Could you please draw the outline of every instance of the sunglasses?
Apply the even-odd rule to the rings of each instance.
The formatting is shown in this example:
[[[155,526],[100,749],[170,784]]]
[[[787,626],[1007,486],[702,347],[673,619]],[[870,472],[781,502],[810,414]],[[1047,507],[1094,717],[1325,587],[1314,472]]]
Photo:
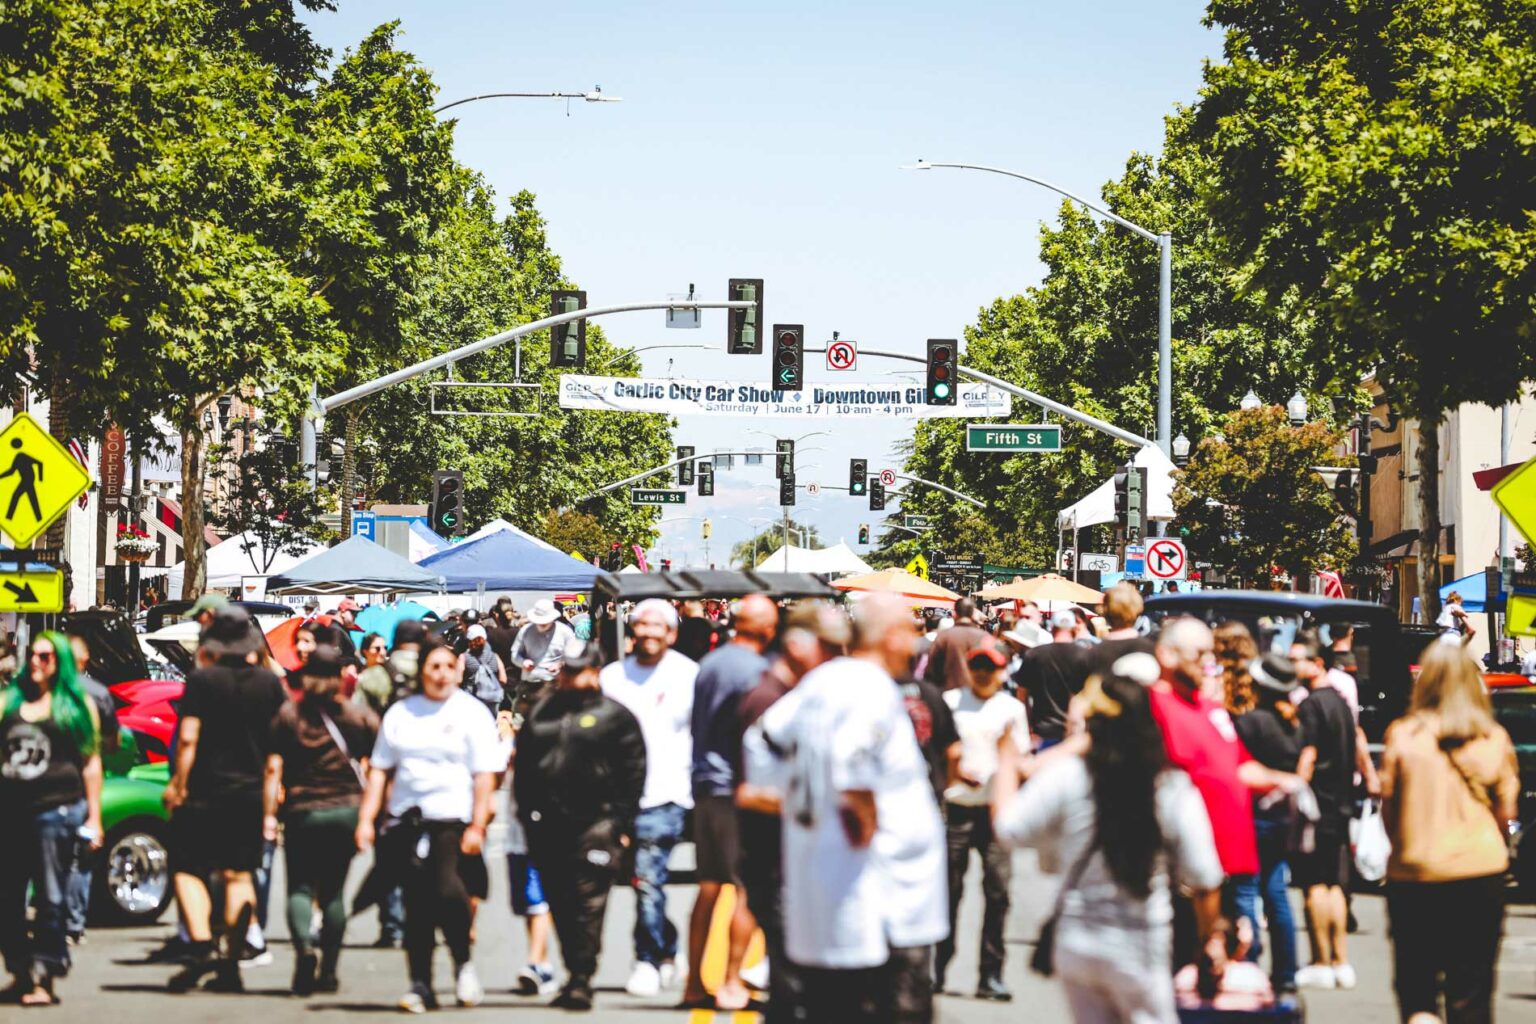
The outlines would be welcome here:
[[[56,653],[51,650],[34,649],[30,653],[31,658],[43,661],[51,661],[56,660]]]

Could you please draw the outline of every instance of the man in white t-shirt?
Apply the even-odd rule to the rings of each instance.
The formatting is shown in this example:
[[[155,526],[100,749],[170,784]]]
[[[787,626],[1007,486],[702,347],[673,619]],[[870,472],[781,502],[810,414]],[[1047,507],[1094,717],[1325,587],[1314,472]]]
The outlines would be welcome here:
[[[982,889],[985,905],[982,926],[977,998],[1005,1002],[1013,997],[1002,981],[1005,954],[1004,927],[1010,906],[1011,854],[996,840],[989,809],[991,781],[998,768],[998,745],[1008,734],[1022,757],[1030,748],[1025,706],[1002,688],[1007,677],[1008,657],[989,640],[967,652],[970,686],[943,694],[953,716],[962,752],[945,795],[950,937],[939,943],[936,955],[936,987],[942,992],[947,968],[954,954],[958,907],[973,848],[982,857]]]
[[[697,663],[671,649],[677,638],[678,616],[674,606],[657,598],[639,602],[628,620],[635,644],[631,655],[602,669],[599,680],[603,693],[627,708],[639,723],[646,747],[646,778],[634,829],[637,914],[634,933],[635,963],[625,991],[640,997],[654,996],[679,980],[676,963],[678,931],[666,914],[665,890],[670,852],[682,836],[686,811],[693,806],[691,722]]]
[[[894,675],[908,670],[916,636],[909,610],[895,597],[875,594],[863,599],[855,609],[852,657],[837,658],[808,673],[797,687],[767,710],[759,723],[759,740],[773,757],[748,759],[749,783],[775,785],[784,796],[784,914],[788,957],[805,969],[805,1002],[812,1020],[836,1020],[841,1024],[931,1021],[932,1012],[932,946],[948,935],[943,828],[924,761]]]

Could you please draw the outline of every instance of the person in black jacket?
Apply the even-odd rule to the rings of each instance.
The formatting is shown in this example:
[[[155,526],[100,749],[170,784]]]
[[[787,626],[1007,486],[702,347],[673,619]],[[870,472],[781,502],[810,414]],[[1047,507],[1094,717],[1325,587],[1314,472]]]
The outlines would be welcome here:
[[[568,646],[556,691],[533,708],[519,733],[512,780],[519,816],[526,830],[530,855],[540,874],[569,977],[553,1005],[567,1009],[590,1010],[608,892],[624,861],[646,774],[645,746],[639,724],[627,709],[601,692],[597,679],[602,660],[599,646],[575,641]]]

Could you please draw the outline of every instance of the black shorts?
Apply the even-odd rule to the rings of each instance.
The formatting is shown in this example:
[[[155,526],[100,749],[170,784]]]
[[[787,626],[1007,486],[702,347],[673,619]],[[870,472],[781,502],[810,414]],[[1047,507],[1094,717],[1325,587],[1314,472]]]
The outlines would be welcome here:
[[[739,867],[740,845],[737,811],[732,796],[703,796],[697,798],[693,814],[693,828],[696,856],[698,881],[739,884]]]
[[[1293,867],[1293,875],[1296,886],[1304,889],[1316,886],[1336,886],[1347,889],[1350,882],[1350,867],[1352,858],[1348,837],[1348,821],[1320,821],[1314,829],[1315,844],[1312,852],[1297,855]]]
[[[190,802],[179,807],[170,817],[170,852],[174,872],[205,877],[222,870],[249,872],[255,870],[261,863],[264,844],[262,823],[263,809],[261,793],[235,793],[224,796],[216,803]]]

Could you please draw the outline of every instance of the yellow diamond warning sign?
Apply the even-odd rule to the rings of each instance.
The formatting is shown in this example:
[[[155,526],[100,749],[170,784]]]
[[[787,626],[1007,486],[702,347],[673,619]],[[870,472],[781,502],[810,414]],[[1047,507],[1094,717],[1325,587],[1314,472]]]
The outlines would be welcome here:
[[[28,414],[18,413],[0,433],[0,529],[19,546],[25,547],[46,530],[90,484],[90,476],[65,447]]]
[[[926,558],[920,553],[912,558],[905,566],[905,571],[924,580],[929,580],[929,564]]]
[[[1536,636],[1536,595],[1511,594],[1507,595],[1506,625],[1506,634],[1510,636]]]

